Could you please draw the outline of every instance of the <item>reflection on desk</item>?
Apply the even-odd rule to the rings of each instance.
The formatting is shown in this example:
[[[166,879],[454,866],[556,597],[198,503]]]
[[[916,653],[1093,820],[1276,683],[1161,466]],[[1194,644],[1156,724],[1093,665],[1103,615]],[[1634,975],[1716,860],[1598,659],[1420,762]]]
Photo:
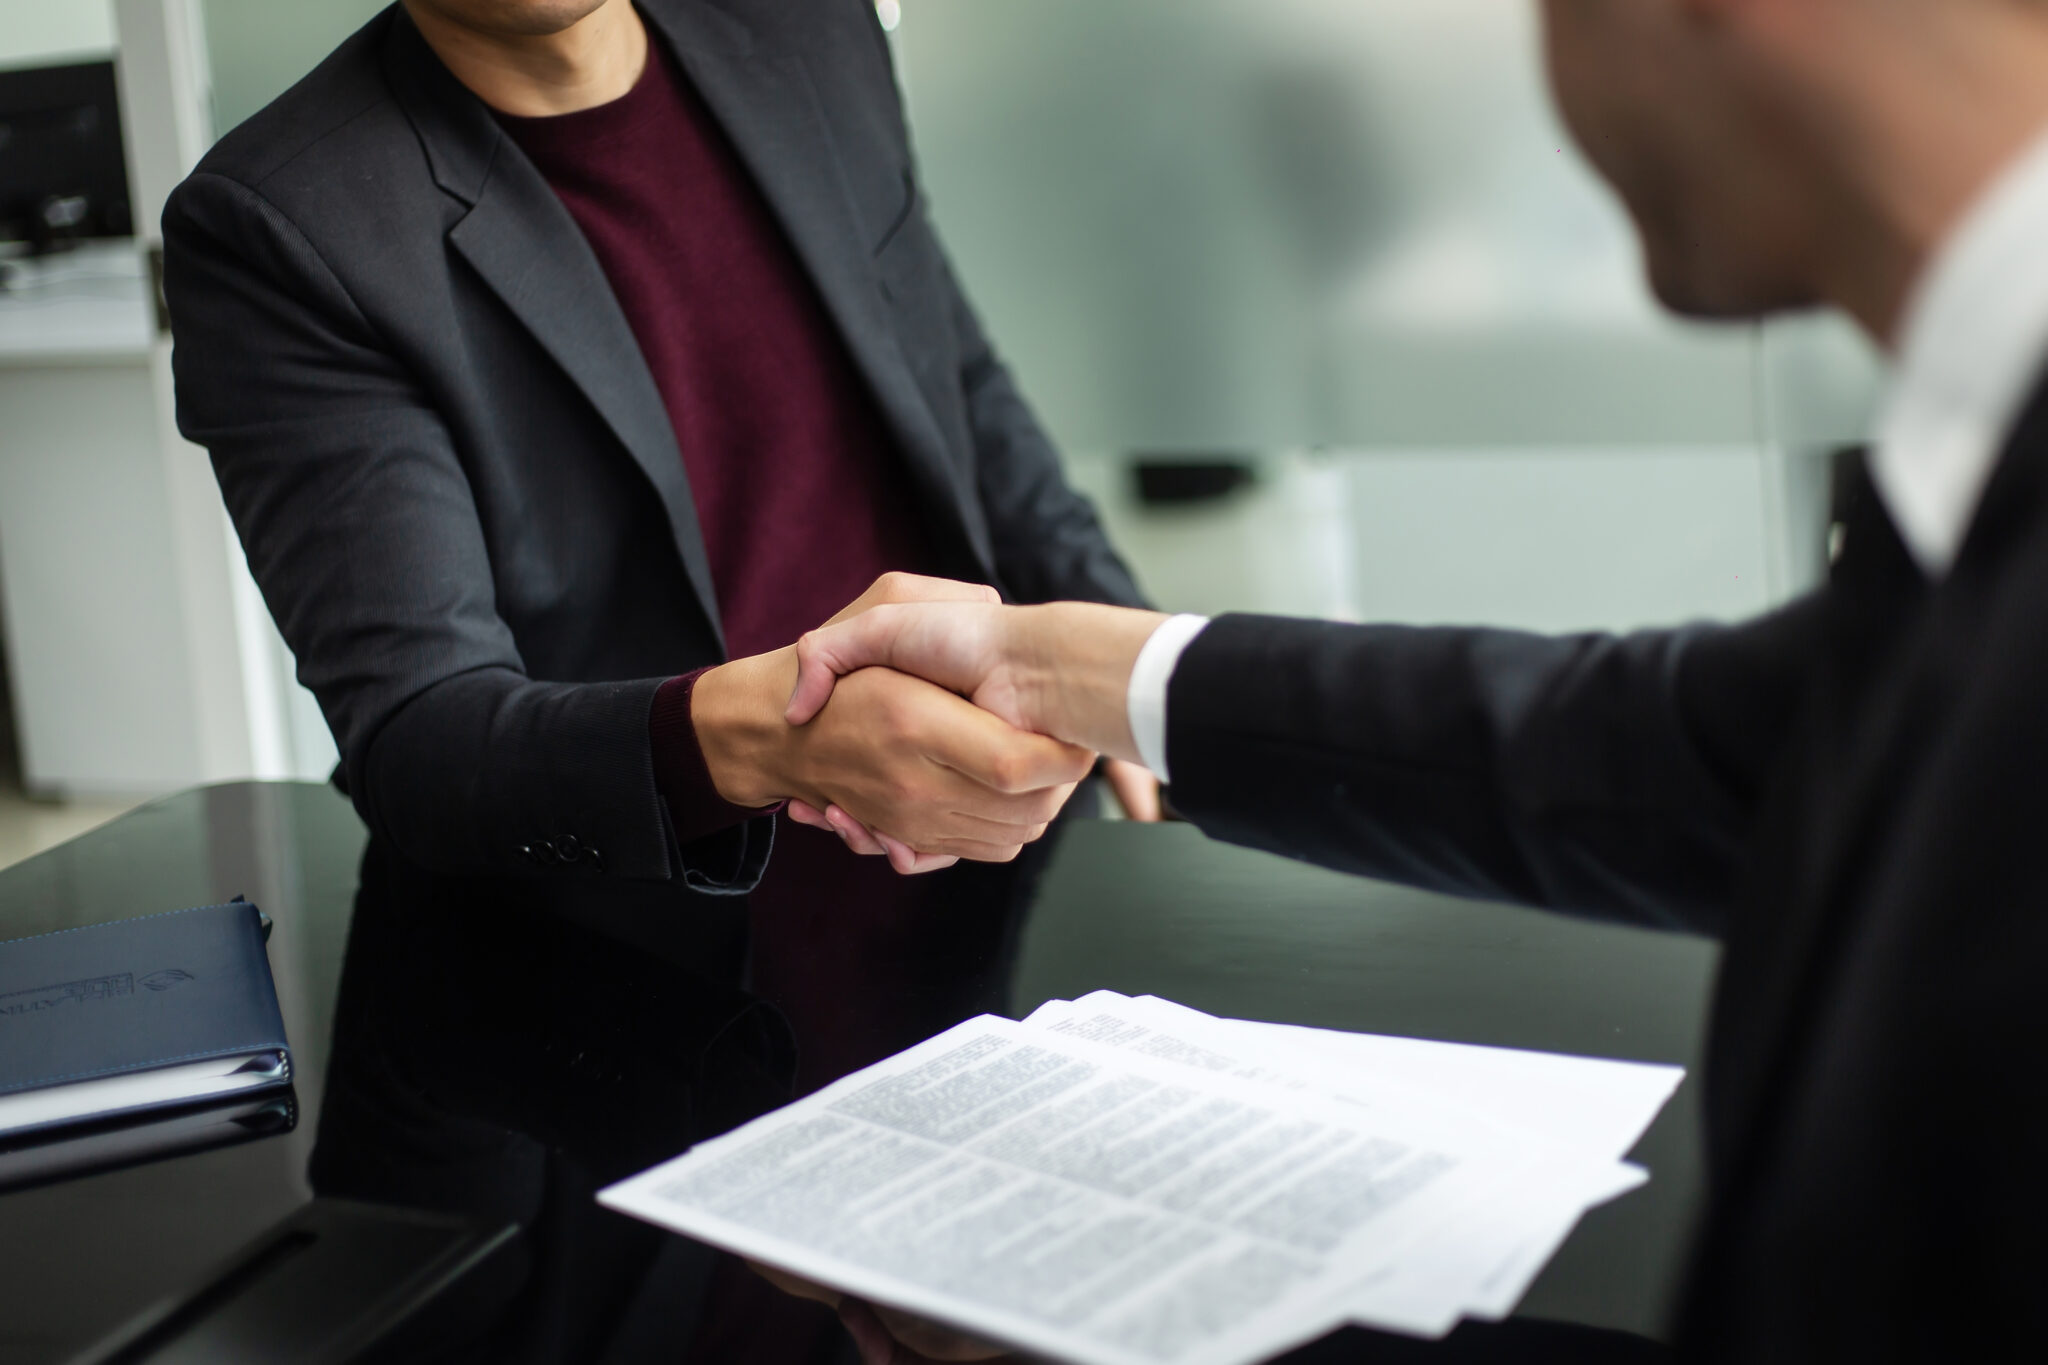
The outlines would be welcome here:
[[[288,1087],[281,1092],[123,1118],[0,1141],[0,1190],[19,1188],[166,1159],[179,1154],[227,1146],[290,1132],[297,1125],[297,1094]]]
[[[276,1137],[0,1196],[0,1358],[29,1365],[63,1359],[169,1295],[192,1291],[194,1268],[226,1260],[319,1194],[519,1231],[407,1333],[411,1358],[543,1362],[649,1358],[787,1363],[846,1359],[846,1339],[828,1312],[787,1299],[708,1250],[600,1209],[594,1190],[783,1102],[806,1038],[739,985],[728,956],[738,912],[661,888],[619,887],[584,925],[522,909],[520,883],[457,883],[421,875],[365,842],[347,803],[325,787],[249,784],[188,792],[0,874],[0,928],[13,935],[121,917],[169,900],[197,903],[246,892],[273,913],[272,961],[300,1075],[301,1125]],[[1691,1064],[1713,955],[1700,943],[1468,904],[1340,877],[1205,842],[1192,830],[1081,821],[1065,832],[1012,962],[1000,940],[920,963],[919,972],[980,978],[998,952],[1014,1013],[1098,987],[1171,996],[1218,1014]],[[1698,1180],[1693,1108],[1684,1091],[1633,1153],[1656,1173],[1649,1189],[1589,1218],[1535,1286],[1525,1312],[1640,1331],[1655,1327],[1683,1245]],[[954,998],[939,981],[934,999],[974,1013],[973,991]],[[831,1028],[831,1010],[811,1009],[808,1028]]]

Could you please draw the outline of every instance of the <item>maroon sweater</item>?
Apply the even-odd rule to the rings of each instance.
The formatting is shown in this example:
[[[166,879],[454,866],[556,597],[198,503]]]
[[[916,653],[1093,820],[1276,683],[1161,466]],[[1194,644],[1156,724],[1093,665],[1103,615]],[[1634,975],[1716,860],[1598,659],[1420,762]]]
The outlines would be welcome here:
[[[664,400],[685,463],[731,656],[742,657],[782,647],[841,609],[885,570],[918,567],[926,558],[904,473],[874,406],[808,277],[762,197],[698,98],[657,42],[633,91],[613,103],[560,117],[500,119],[575,218],[605,271]],[[683,838],[693,838],[744,818],[711,791],[689,724],[686,677],[663,691],[654,718],[657,770]]]
[[[927,544],[900,458],[813,284],[753,181],[687,81],[657,40],[636,88],[614,103],[559,117],[500,119],[581,227],[611,284],[664,400],[687,470],[732,657],[783,647],[843,607],[886,570],[928,568]],[[913,1042],[891,1003],[921,993],[913,964],[929,918],[940,913],[945,876],[899,879],[881,859],[856,858],[833,836],[782,820],[770,869],[751,901],[754,988],[789,1013],[804,1048],[803,1083],[807,1089]],[[651,720],[657,780],[686,841],[760,814],[721,801],[710,781],[689,718],[690,673],[660,690]]]

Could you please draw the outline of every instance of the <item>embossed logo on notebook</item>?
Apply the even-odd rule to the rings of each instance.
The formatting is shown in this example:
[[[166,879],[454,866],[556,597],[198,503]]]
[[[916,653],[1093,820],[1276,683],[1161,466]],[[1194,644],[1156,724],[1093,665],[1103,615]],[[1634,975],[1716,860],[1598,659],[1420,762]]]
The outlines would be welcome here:
[[[134,994],[139,981],[131,972],[74,981],[0,995],[0,1016],[18,1016],[36,1013],[67,1004],[83,1004]],[[195,977],[182,969],[170,968],[151,973],[140,978],[139,984],[144,989],[155,992],[165,991]]]

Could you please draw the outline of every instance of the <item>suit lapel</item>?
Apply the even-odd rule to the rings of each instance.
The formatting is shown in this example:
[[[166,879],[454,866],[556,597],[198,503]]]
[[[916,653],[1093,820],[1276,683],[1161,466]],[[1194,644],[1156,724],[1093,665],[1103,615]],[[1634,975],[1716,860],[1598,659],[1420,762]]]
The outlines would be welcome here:
[[[943,509],[965,535],[985,574],[993,570],[993,552],[969,499],[979,495],[958,477],[939,426],[916,381],[886,306],[866,230],[856,212],[839,153],[809,77],[794,57],[765,52],[741,21],[710,4],[657,0],[641,8],[658,37],[665,37],[683,70],[750,172],[814,284],[901,449],[909,471],[928,505]]]
[[[1952,628],[1959,602],[1993,591],[2004,553],[2036,522],[2048,479],[2048,386],[2036,392],[1997,461],[1955,565],[1942,583],[1930,585],[1912,558],[1868,476],[1846,536],[1854,557],[1846,556],[1822,674],[1820,783],[1825,800],[1816,813],[1805,899],[1817,902],[1839,897],[1867,856],[1865,838],[1884,798],[1896,792],[1938,719],[1944,675],[1956,648]]]
[[[1785,840],[1759,870],[1773,885],[1757,888],[1763,909],[1729,945],[1714,1009],[1718,1020],[1713,1077],[1717,1156],[1755,1153],[1752,1137],[1804,1043],[1805,1025],[1826,984],[1829,943],[1846,931],[1879,820],[1923,751],[1931,677],[1925,665],[1926,621],[1901,622],[1877,678],[1858,678],[1856,667],[1870,660],[1869,641],[1842,639],[1857,623],[1831,622],[1811,700],[1813,726],[1800,759],[1802,783],[1788,814],[1795,838]],[[1921,617],[1925,603],[1898,599],[1900,614]]]
[[[682,564],[722,651],[723,637],[716,593],[687,477],[664,402],[602,268],[567,210],[536,170],[513,148],[486,109],[446,71],[402,11],[396,15],[386,53],[394,88],[418,129],[438,184],[471,207],[448,233],[448,241],[533,336],[601,416],[659,495]]]
[[[1900,540],[1874,487],[1866,486],[1858,500],[1817,672],[1803,792],[1794,815],[1801,839],[1761,872],[1782,884],[1766,901],[1778,911],[1752,927],[1748,944],[1731,944],[1715,1009],[1729,1035],[1719,1042],[1716,1071],[1740,1065],[1746,1070],[1717,1080],[1716,1141],[1723,1155],[1755,1151],[1754,1136],[1804,1042],[1805,1026],[1825,986],[1825,958],[1830,939],[1848,931],[1854,901],[1869,892],[1864,884],[1889,803],[1902,795],[1940,725],[1946,683],[1958,662],[1957,615],[1964,601],[1991,593],[2006,549],[2036,523],[2048,487],[2048,386],[2035,394],[1998,463],[1956,564],[1944,583],[1929,587]]]

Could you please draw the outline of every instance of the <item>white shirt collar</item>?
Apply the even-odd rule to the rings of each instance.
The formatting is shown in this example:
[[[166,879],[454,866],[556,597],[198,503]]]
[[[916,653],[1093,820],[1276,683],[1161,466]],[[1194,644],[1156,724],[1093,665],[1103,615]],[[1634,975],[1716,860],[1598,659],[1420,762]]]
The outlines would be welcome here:
[[[1916,287],[1904,319],[1895,377],[1879,422],[1870,473],[1899,533],[1927,576],[1938,579],[1948,573],[1965,539],[1986,485],[2048,358],[2048,133],[2006,169],[1940,247],[1931,266]]]

